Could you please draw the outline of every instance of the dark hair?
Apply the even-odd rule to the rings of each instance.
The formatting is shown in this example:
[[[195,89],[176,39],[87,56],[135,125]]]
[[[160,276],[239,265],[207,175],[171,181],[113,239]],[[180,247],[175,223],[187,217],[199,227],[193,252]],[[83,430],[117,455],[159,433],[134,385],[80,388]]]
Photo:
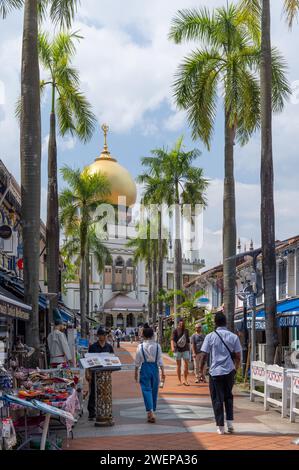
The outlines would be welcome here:
[[[106,336],[107,334],[105,330],[103,328],[99,327],[97,331],[97,336]]]
[[[143,337],[146,339],[151,339],[154,335],[154,330],[147,325],[147,327],[144,327],[143,330]]]
[[[183,328],[182,329],[184,332],[185,328],[185,322],[184,318],[179,318],[177,324],[178,326],[181,321],[183,324]]]
[[[215,326],[218,327],[222,327],[226,326],[227,322],[226,316],[221,312],[217,312],[215,316]]]

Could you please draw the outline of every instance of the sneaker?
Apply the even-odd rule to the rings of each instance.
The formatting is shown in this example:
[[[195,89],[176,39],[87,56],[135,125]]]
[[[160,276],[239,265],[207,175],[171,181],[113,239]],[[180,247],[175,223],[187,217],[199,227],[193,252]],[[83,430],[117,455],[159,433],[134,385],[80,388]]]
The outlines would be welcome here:
[[[231,421],[227,421],[227,427],[228,433],[234,433],[234,431],[233,422]]]
[[[196,384],[200,383],[200,380],[197,378],[195,381]]]
[[[217,433],[220,435],[224,435],[225,433],[225,431],[224,426],[218,426],[217,429]]]

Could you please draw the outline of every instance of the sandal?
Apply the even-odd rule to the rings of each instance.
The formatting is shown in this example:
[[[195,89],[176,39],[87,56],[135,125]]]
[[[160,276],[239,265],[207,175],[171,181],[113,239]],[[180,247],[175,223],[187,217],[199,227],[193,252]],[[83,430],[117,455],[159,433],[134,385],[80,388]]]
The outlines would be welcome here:
[[[183,384],[186,386],[190,386],[189,382],[184,382]]]
[[[148,423],[155,423],[156,421],[156,419],[153,413],[149,413],[151,414],[148,414]]]

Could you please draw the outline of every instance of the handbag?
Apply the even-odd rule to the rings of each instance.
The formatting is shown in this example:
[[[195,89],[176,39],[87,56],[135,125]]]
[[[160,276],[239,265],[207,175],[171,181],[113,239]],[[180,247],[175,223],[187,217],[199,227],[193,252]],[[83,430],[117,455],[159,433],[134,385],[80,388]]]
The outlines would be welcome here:
[[[231,358],[233,362],[236,360],[236,353],[230,350],[230,349],[225,342],[220,334],[216,331],[215,332],[217,335],[221,340],[224,345],[229,352]]]

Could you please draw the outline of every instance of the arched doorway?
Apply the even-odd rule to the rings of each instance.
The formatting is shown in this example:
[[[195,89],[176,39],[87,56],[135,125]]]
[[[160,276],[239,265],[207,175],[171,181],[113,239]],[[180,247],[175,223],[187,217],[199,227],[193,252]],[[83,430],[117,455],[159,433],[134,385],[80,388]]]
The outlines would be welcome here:
[[[127,327],[135,328],[133,327],[135,327],[135,318],[133,314],[131,312],[127,317]]]
[[[106,328],[113,328],[113,318],[112,314],[106,314],[106,319],[105,324]]]
[[[143,314],[139,314],[137,320],[137,324],[138,326],[142,324],[144,324],[144,318]]]
[[[120,313],[117,317],[117,327],[122,328],[124,327],[124,318],[122,314]]]

